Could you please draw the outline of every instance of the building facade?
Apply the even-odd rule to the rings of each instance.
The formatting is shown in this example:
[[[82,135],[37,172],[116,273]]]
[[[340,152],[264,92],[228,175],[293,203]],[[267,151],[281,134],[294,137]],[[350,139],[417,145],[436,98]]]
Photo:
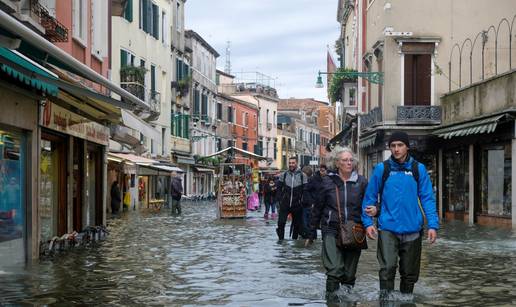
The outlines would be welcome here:
[[[106,225],[107,156],[111,125],[121,122],[121,108],[127,109],[139,107],[145,110],[145,103],[108,80],[109,55],[108,50],[109,43],[106,28],[109,24],[109,10],[104,1],[61,2],[53,1],[2,1],[0,13],[0,29],[2,33],[2,45],[0,49],[0,83],[3,111],[0,117],[1,150],[0,171],[2,183],[1,226],[0,250],[3,256],[0,266],[29,262],[38,258],[54,237],[75,231],[79,232],[90,226]],[[108,89],[116,93],[123,99],[114,99],[106,95]]]
[[[218,103],[217,102],[216,65],[216,60],[219,55],[216,50],[212,47],[198,34],[192,30],[186,30],[185,35],[186,43],[187,47],[191,49],[192,91],[192,106],[191,110],[192,124],[190,139],[192,143],[192,154],[198,159],[213,154],[216,150],[217,141],[216,132],[218,121],[216,120]],[[193,187],[192,194],[200,194],[213,193],[214,179],[214,170],[198,163],[193,169]]]
[[[346,29],[344,37],[344,54],[353,55],[359,72],[364,73],[358,80],[357,106],[360,114],[357,122],[358,150],[364,174],[368,177],[374,165],[389,157],[390,153],[387,146],[387,141],[393,130],[404,130],[410,135],[412,154],[426,165],[439,198],[444,191],[438,183],[440,163],[444,162],[437,145],[440,141],[434,133],[445,121],[443,117],[444,112],[440,97],[466,84],[491,77],[506,68],[510,68],[509,43],[508,39],[514,12],[514,2],[501,0],[495,7],[484,1],[446,1],[441,5],[423,1],[412,1],[402,5],[392,2],[373,1],[340,1],[339,6],[342,24]],[[350,35],[346,31],[356,18],[356,24],[350,28],[355,32]],[[373,83],[374,77],[382,76],[383,82]],[[484,60],[483,65],[474,65],[482,56]],[[466,106],[456,105],[458,113]],[[357,38],[347,44],[347,37]],[[439,214],[444,217],[443,207]]]

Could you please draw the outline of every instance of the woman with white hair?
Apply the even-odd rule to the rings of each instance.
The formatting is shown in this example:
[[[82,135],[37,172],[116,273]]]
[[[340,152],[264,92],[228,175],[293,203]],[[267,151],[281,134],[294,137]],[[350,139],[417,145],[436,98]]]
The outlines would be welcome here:
[[[351,220],[361,224],[361,206],[367,184],[366,178],[358,174],[356,170],[357,162],[351,149],[344,147],[337,147],[330,153],[335,169],[324,177],[321,185],[320,198],[314,206],[310,224],[311,234],[320,224],[323,238],[322,251],[322,261],[325,268],[327,277],[326,284],[326,297],[328,301],[339,301],[338,296],[336,292],[342,284],[344,291],[349,292],[355,283],[357,267],[361,253],[361,249],[339,249],[336,245],[340,222],[344,223]],[[313,238],[306,240],[306,245],[313,243]]]

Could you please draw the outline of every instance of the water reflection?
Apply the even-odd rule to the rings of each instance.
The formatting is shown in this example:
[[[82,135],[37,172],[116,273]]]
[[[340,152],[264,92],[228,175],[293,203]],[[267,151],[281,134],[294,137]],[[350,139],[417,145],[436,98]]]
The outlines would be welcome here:
[[[53,260],[46,260],[23,271],[8,270],[0,272],[0,304],[12,303],[41,305],[52,304],[83,304],[117,306],[136,305],[186,305],[271,306],[325,306],[324,293],[325,276],[320,261],[320,241],[308,248],[303,248],[303,242],[285,241],[280,244],[276,242],[274,221],[266,221],[257,212],[245,220],[217,220],[214,204],[184,204],[184,215],[175,218],[164,212],[158,213],[130,212],[110,221],[109,226],[111,233],[107,240],[94,248],[75,250]],[[443,226],[438,243],[432,246],[425,243],[422,258],[422,271],[412,302],[397,292],[392,299],[381,306],[427,306],[444,305],[453,306],[516,305],[516,295],[513,290],[516,285],[516,236],[512,231],[480,227],[468,227],[460,223],[449,223]],[[379,306],[376,249],[373,242],[369,249],[362,254],[356,286],[349,295],[341,294],[343,302],[338,306]]]

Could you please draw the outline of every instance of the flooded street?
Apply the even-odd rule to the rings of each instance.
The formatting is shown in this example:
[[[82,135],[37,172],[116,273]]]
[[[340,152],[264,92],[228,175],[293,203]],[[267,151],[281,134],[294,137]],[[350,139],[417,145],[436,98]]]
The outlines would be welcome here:
[[[306,249],[301,241],[287,240],[279,245],[276,241],[275,222],[264,220],[261,212],[249,213],[247,220],[217,220],[214,203],[183,203],[183,216],[171,217],[165,208],[160,213],[129,212],[109,222],[110,236],[96,247],[67,252],[52,260],[45,260],[23,271],[0,271],[0,304],[33,305],[55,304],[60,305],[82,304],[91,305],[156,305],[160,306],[193,305],[266,306],[326,306],[324,297],[325,277],[320,259],[320,241]],[[424,243],[421,277],[415,288],[414,306],[508,306],[516,304],[516,236],[509,230],[477,227],[469,228],[460,223],[444,224],[438,242],[433,246]],[[378,285],[376,251],[375,243],[370,241],[370,248],[362,254],[355,288],[342,305],[378,306]],[[412,306],[406,302],[392,302],[393,306]]]

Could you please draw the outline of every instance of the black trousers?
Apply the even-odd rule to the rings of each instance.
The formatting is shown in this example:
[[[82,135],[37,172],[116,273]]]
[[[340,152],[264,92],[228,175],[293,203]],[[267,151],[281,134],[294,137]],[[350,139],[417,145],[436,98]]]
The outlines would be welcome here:
[[[399,258],[400,286],[400,292],[405,293],[412,293],[414,286],[418,279],[420,271],[420,267],[422,244],[422,231],[418,238],[414,240],[402,243],[396,235],[388,231],[379,231],[378,240],[377,258],[378,258],[380,269],[379,273],[380,287],[381,290],[394,290],[394,282]]]
[[[278,224],[277,233],[280,240],[284,240],[284,235],[285,227],[288,215],[288,214],[292,214],[292,219],[293,231],[292,238],[297,239],[299,234],[304,234],[304,231],[302,215],[303,211],[301,206],[297,207],[279,207]]]

